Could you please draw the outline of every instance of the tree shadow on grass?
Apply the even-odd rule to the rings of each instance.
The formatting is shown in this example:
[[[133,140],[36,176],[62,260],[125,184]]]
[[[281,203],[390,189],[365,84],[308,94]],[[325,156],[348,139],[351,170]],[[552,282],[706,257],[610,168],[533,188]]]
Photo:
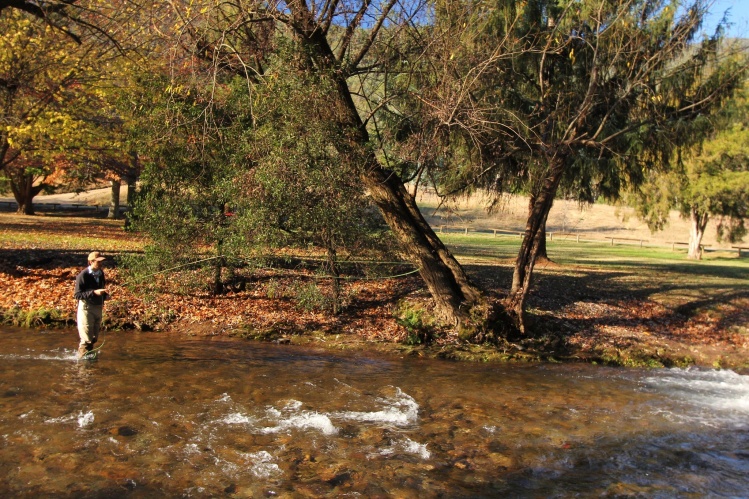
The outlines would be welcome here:
[[[0,248],[0,272],[4,272],[14,277],[18,277],[26,273],[26,270],[48,270],[69,268],[73,267],[82,269],[87,266],[88,250],[58,249],[8,249]],[[116,255],[136,252],[123,250],[104,255],[108,257],[105,263],[105,268],[118,266]]]
[[[743,279],[749,279],[749,269],[726,266],[696,267],[683,267],[679,265],[618,265],[613,268],[600,264],[604,270],[600,271],[571,266],[558,266],[536,269],[528,300],[530,306],[551,312],[556,312],[579,301],[650,300],[655,296],[678,292],[679,300],[689,300],[679,311],[687,312],[701,305],[691,306],[687,303],[701,303],[708,305],[744,296],[749,292]],[[509,266],[469,265],[464,266],[473,280],[483,289],[497,296],[504,296],[510,287],[513,269]]]
[[[666,266],[635,267],[598,271],[565,266],[554,266],[537,272],[527,302],[529,313],[529,335],[533,337],[579,335],[596,335],[610,327],[619,332],[613,340],[623,347],[635,347],[646,341],[665,339],[687,342],[739,344],[742,339],[740,332],[749,322],[749,289],[734,272],[728,272],[724,269],[700,274],[687,274],[688,280],[672,267]],[[485,287],[500,284],[492,293],[500,299],[511,283],[512,268],[475,265],[465,266],[474,281]],[[729,273],[732,278],[723,278],[724,273]]]
[[[736,259],[723,258],[712,260],[706,263],[694,262],[679,262],[659,263],[619,260],[614,261],[598,260],[590,260],[589,264],[599,268],[640,273],[677,273],[715,278],[736,279],[749,279],[749,266],[739,265],[720,265],[712,262],[736,262]]]
[[[49,270],[63,268],[78,267],[82,268],[86,266],[88,252],[81,250],[66,250],[62,249],[48,250],[26,249],[21,250],[17,249],[0,249],[0,271],[15,277],[19,277],[28,274],[28,270]]]

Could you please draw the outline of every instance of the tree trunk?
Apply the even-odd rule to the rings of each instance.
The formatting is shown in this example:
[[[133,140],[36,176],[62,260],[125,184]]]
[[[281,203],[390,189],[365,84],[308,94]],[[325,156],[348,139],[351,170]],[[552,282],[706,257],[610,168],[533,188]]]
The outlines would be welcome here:
[[[690,215],[690,233],[689,246],[687,258],[692,259],[699,260],[702,258],[703,248],[701,243],[709,217],[708,213],[700,213],[696,207],[692,207]]]
[[[126,197],[127,211],[125,215],[125,227],[127,230],[130,226],[131,222],[130,222],[136,194],[136,183],[138,175],[138,156],[136,152],[131,151],[130,156],[130,167],[125,179],[127,186],[127,193]]]
[[[486,302],[478,288],[472,284],[464,270],[443,244],[423,217],[414,199],[407,191],[400,177],[380,164],[372,151],[368,148],[369,136],[352,98],[346,79],[340,71],[329,71],[337,90],[336,104],[342,111],[339,123],[340,128],[348,133],[349,146],[342,152],[353,160],[358,157],[364,167],[361,171],[361,180],[397,239],[407,258],[416,265],[435,303],[435,311],[438,318],[444,322],[455,326],[465,332],[467,338],[487,324],[485,319],[481,325],[469,317],[478,315],[469,313],[474,306],[482,305]],[[309,48],[318,68],[324,72],[328,69],[335,69],[335,58],[323,34],[319,30],[300,37],[300,41]]]
[[[333,287],[333,305],[332,309],[333,315],[339,315],[341,311],[341,285],[340,272],[337,263],[336,251],[332,244],[328,241],[327,248],[328,269],[333,279],[332,285]]]
[[[222,280],[222,271],[224,264],[222,242],[218,240],[217,247],[217,258],[214,259],[214,263],[213,290],[213,295],[217,296],[224,293],[224,286]]]
[[[126,202],[128,209],[132,209],[135,197],[136,191],[136,181],[134,177],[127,177],[127,191]]]
[[[226,263],[223,253],[223,240],[220,236],[216,242],[216,257],[214,263],[213,294],[218,296],[224,293],[225,289],[222,279],[222,270]],[[218,214],[217,228],[220,232],[222,226],[226,224],[225,203],[221,203],[216,207]]]
[[[535,199],[527,221],[525,231],[515,266],[511,290],[505,301],[505,307],[515,326],[521,333],[525,333],[525,303],[530,287],[533,270],[541,245],[541,238],[545,238],[545,225],[563,173],[564,158],[556,157],[550,161],[551,168],[548,176],[545,180],[540,191]]]
[[[40,193],[42,189],[42,185],[34,186],[34,176],[29,174],[24,173],[15,178],[11,178],[11,189],[18,206],[17,213],[27,215],[35,215],[33,199],[36,195]]]
[[[16,213],[26,215],[35,215],[35,212],[32,200],[25,201],[27,200],[17,201],[18,208]]]
[[[468,307],[481,301],[481,293],[469,280],[463,269],[443,244],[423,217],[414,200],[406,190],[400,178],[396,175],[384,169],[371,157],[369,162],[372,166],[362,179],[369,191],[371,196],[408,257],[419,269],[421,275],[435,302],[437,314],[442,320],[458,326],[466,317]]]
[[[112,219],[119,219],[120,195],[120,190],[121,184],[119,180],[111,180],[111,194],[109,210],[107,218]]]
[[[550,261],[548,257],[547,248],[546,224],[544,223],[540,230],[539,239],[539,244],[538,253],[536,257],[537,262],[539,261],[546,262]]]
[[[138,155],[136,151],[131,151],[130,158],[129,171],[125,178],[127,185],[127,195],[126,202],[129,209],[132,209],[136,192],[136,183],[139,169],[138,166]]]
[[[545,221],[540,230],[539,241],[538,253],[536,257],[536,261],[539,262],[549,261],[547,252],[546,235],[546,224]],[[529,212],[528,216],[530,217],[532,213],[535,202],[537,196],[532,194],[529,198]]]

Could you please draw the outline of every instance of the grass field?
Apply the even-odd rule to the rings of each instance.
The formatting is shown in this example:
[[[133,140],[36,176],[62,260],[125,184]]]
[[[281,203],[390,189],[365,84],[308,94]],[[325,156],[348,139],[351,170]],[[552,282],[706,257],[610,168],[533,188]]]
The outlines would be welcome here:
[[[656,289],[650,296],[665,304],[679,306],[710,296],[724,296],[728,293],[749,294],[749,257],[739,257],[735,251],[724,250],[707,253],[701,261],[687,260],[685,251],[656,247],[644,247],[593,242],[556,241],[547,243],[550,262],[540,262],[535,269],[540,276],[547,274],[586,275],[614,275],[617,280],[626,282],[630,293],[642,293],[643,289],[649,290]],[[520,243],[519,238],[478,235],[443,234],[442,238],[451,250],[465,263],[474,263],[483,266],[505,265],[509,270],[514,262]]]
[[[689,274],[714,273],[720,277],[743,279],[749,278],[749,257],[739,257],[735,249],[718,249],[705,252],[701,261],[687,260],[685,248],[672,249],[666,246],[647,246],[641,247],[635,243],[610,245],[610,242],[582,240],[578,242],[573,238],[559,240],[547,241],[547,249],[550,260],[560,265],[581,266],[587,265],[623,269],[635,267],[647,267],[654,270],[666,265],[672,270]],[[501,261],[514,261],[521,243],[520,237],[503,235],[495,237],[490,234],[480,234],[470,233],[466,236],[456,232],[440,234],[441,239],[452,248],[456,254],[466,257],[494,259]]]
[[[632,208],[598,203],[591,205],[581,205],[574,201],[556,200],[549,215],[547,227],[550,232],[579,234],[584,238],[605,242],[604,238],[609,236],[634,238],[647,241],[646,245],[670,248],[673,242],[688,242],[689,226],[674,210],[670,215],[668,224],[663,231],[652,233],[645,223],[636,217]],[[463,228],[468,227],[470,231],[496,229],[519,232],[523,230],[527,213],[527,199],[522,196],[509,196],[503,199],[490,214],[486,208],[490,202],[489,198],[479,194],[445,203],[436,196],[426,191],[421,191],[416,199],[425,217],[435,227],[443,225]],[[99,188],[77,193],[65,193],[37,196],[34,201],[39,204],[58,203],[77,203],[107,207],[110,200],[110,188]],[[710,249],[730,249],[730,244],[717,242],[714,222],[709,221],[703,242]],[[127,186],[121,186],[120,198],[123,203],[127,196]],[[0,197],[0,201],[13,202],[11,197]]]

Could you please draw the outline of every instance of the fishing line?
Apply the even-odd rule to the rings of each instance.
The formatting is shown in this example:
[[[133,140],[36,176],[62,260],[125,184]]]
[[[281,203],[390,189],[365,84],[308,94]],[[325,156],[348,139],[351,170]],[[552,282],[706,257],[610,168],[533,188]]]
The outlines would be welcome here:
[[[143,279],[157,275],[161,273],[167,272],[169,271],[203,262],[212,260],[220,258],[223,258],[223,256],[215,256],[180,265],[166,269],[161,270],[156,272],[142,277]]]
[[[327,279],[354,280],[384,280],[398,278],[403,277],[414,274],[421,270],[417,268],[417,269],[404,273],[395,275],[376,277],[366,277],[344,276],[334,277],[336,276],[326,275],[320,276],[300,273],[288,272],[283,275],[288,275],[308,278],[313,279]]]
[[[92,360],[98,357],[98,352],[101,350],[105,343],[105,340],[102,340],[101,344],[97,347],[89,351],[88,351],[79,358],[77,359],[78,361],[83,360]]]
[[[317,276],[298,273],[286,273],[286,275],[294,275],[308,278],[319,279],[363,280],[384,280],[405,277],[417,273],[421,269],[417,269],[401,274],[378,277],[364,277],[344,276],[340,277],[330,276]],[[156,272],[142,277],[141,279],[145,279],[159,274],[196,264],[220,258],[225,258],[225,256],[213,256],[207,258],[179,265],[166,269],[161,270]],[[410,262],[398,262],[356,261],[344,261],[340,264],[354,264],[358,263],[365,264],[381,265],[396,264],[400,265],[405,264],[410,264]],[[302,260],[325,261],[320,259],[297,257],[290,257]],[[274,267],[259,267],[261,269],[270,270]]]

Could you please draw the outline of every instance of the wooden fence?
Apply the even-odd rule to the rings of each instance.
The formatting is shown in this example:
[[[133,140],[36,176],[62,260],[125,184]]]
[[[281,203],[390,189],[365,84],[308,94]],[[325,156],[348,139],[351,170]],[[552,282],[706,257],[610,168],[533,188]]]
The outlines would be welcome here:
[[[661,247],[666,247],[670,246],[672,251],[677,251],[679,248],[688,246],[687,242],[679,242],[651,243],[648,239],[633,237],[607,236],[595,234],[575,232],[547,231],[546,236],[549,241],[573,241],[577,243],[592,242],[608,242],[611,246],[618,245],[636,245],[642,248],[646,246]],[[521,231],[493,228],[478,228],[461,225],[439,225],[434,228],[440,233],[461,233],[466,236],[470,233],[481,234],[492,234],[495,238],[499,236],[522,237],[525,233]],[[739,257],[743,251],[749,251],[749,246],[732,246],[732,248],[738,251]],[[711,247],[709,245],[701,245],[701,251]]]

